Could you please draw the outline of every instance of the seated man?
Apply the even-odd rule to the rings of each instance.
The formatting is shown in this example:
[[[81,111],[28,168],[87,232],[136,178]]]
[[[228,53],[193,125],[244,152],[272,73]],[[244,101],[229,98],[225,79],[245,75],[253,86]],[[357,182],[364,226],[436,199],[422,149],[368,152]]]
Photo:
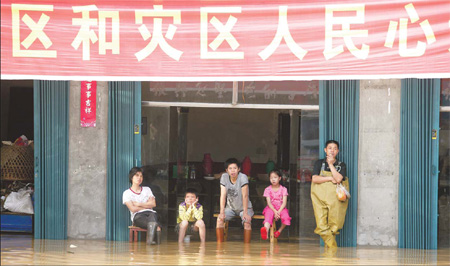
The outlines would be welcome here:
[[[223,174],[220,180],[221,189],[220,198],[220,213],[217,220],[216,233],[218,243],[224,241],[224,222],[230,220],[235,216],[240,216],[244,227],[244,243],[249,243],[251,239],[251,220],[254,213],[252,207],[249,197],[248,179],[246,175],[240,172],[240,164],[238,160],[234,158],[230,158],[225,163],[225,167],[226,173]]]

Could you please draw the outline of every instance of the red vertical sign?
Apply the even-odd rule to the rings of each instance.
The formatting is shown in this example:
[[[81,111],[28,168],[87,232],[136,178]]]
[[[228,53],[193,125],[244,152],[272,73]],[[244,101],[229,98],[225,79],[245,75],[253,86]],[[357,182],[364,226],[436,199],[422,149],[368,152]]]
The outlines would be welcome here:
[[[96,81],[81,81],[81,86],[80,109],[80,117],[81,127],[96,127],[96,90],[97,86]]]

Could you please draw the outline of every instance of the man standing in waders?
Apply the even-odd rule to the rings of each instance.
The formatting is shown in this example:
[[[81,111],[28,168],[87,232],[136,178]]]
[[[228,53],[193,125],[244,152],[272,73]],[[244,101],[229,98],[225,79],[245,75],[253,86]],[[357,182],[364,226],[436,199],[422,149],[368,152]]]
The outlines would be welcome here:
[[[320,235],[324,242],[326,247],[330,249],[337,250],[337,245],[335,235],[339,233],[338,230],[343,228],[346,212],[348,205],[348,200],[340,201],[336,194],[336,185],[342,183],[348,191],[348,179],[346,176],[346,164],[336,159],[336,157],[339,152],[339,143],[333,139],[326,142],[324,150],[326,154],[326,158],[320,159],[315,162],[312,175],[311,196],[316,222],[317,228],[313,231],[317,234]]]

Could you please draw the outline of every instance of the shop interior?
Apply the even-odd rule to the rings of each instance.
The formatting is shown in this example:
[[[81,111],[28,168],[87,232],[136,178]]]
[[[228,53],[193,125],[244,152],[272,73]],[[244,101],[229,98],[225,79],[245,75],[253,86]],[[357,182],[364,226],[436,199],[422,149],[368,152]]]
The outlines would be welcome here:
[[[310,197],[310,187],[312,164],[318,157],[318,111],[303,111],[294,112],[287,110],[242,109],[155,107],[144,111],[143,118],[147,120],[149,131],[143,133],[142,150],[142,162],[144,169],[144,178],[149,186],[159,195],[158,210],[169,229],[175,226],[178,204],[184,201],[184,191],[189,188],[195,189],[199,194],[199,202],[203,205],[206,228],[215,228],[216,219],[212,216],[219,211],[220,177],[224,170],[224,162],[229,158],[235,158],[242,162],[241,171],[247,174],[249,178],[250,199],[256,214],[261,214],[266,204],[263,194],[265,188],[270,185],[267,171],[275,167],[283,171],[282,184],[289,190],[288,205],[293,223],[283,235],[288,239],[298,240],[298,236],[314,238],[314,218]],[[231,221],[230,226],[240,230],[239,221]],[[291,117],[296,120],[297,130],[291,130]],[[259,222],[254,220],[255,228],[260,228]],[[290,142],[295,138],[295,144]],[[229,234],[238,236],[242,234]]]
[[[5,232],[33,233],[33,212],[34,166],[34,127],[33,96],[33,80],[2,80],[1,83],[1,190],[1,233]],[[11,196],[7,203],[5,200]],[[17,200],[12,201],[13,198]]]
[[[142,164],[144,168],[144,183],[161,194],[157,209],[168,226],[169,232],[175,227],[178,204],[184,201],[184,191],[191,187],[199,192],[204,211],[204,220],[207,228],[215,229],[216,219],[212,216],[219,212],[220,185],[219,180],[224,170],[224,162],[229,158],[235,158],[242,162],[241,171],[249,176],[250,199],[256,214],[261,214],[266,204],[263,194],[265,188],[270,185],[267,172],[272,166],[283,171],[283,185],[289,190],[288,205],[292,219],[291,224],[282,235],[281,240],[298,241],[299,238],[319,240],[314,233],[315,223],[310,196],[311,173],[314,161],[319,157],[319,145],[318,82],[240,82],[237,102],[252,105],[248,108],[225,106],[223,104],[231,105],[233,82],[206,82],[200,83],[176,82],[142,83],[142,120]],[[230,230],[243,230],[237,218],[230,223]],[[316,106],[311,110],[301,110],[298,105]],[[254,220],[254,228],[260,228],[262,221]],[[240,233],[229,233],[231,237],[243,237]],[[295,109],[290,109],[289,106],[297,105]],[[209,162],[211,170],[207,170]]]

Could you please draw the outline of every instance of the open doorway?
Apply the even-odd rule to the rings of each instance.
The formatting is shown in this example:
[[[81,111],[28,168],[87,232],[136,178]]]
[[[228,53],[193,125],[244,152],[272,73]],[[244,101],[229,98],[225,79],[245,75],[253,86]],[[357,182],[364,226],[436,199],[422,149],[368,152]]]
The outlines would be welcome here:
[[[250,179],[250,197],[256,214],[261,214],[266,204],[262,195],[265,188],[270,185],[267,175],[266,166],[273,164],[284,171],[285,186],[289,189],[288,208],[293,219],[292,224],[283,235],[289,241],[298,239],[302,232],[314,231],[314,222],[308,187],[310,187],[310,174],[314,160],[318,157],[319,134],[318,111],[319,81],[284,81],[250,82],[142,82],[142,165],[144,169],[144,184],[156,191],[157,208],[163,221],[169,228],[166,232],[176,225],[177,207],[183,200],[184,192],[187,188],[194,188],[200,192],[200,201],[204,206],[205,225],[214,231],[216,220],[212,215],[219,210],[219,174],[224,171],[224,161],[230,157],[251,162]],[[203,162],[207,157],[213,160],[210,181],[204,178]],[[262,224],[262,220],[255,220],[252,225],[255,238]],[[310,223],[299,220],[308,219]],[[235,227],[241,228],[238,222]],[[214,232],[209,236],[214,238]]]
[[[300,237],[318,241],[313,232],[315,225],[309,190],[313,163],[319,157],[318,111],[287,110],[277,109],[252,109],[173,107],[143,107],[142,115],[144,124],[142,128],[149,128],[142,134],[142,163],[144,170],[144,184],[151,188],[157,199],[157,210],[167,228],[166,231],[173,232],[178,212],[178,204],[184,201],[184,192],[189,188],[195,189],[199,194],[199,201],[203,206],[206,228],[215,229],[216,219],[212,216],[219,211],[220,173],[224,171],[224,162],[232,156],[240,161],[250,161],[249,180],[250,198],[255,214],[261,214],[266,204],[263,194],[265,188],[270,185],[267,170],[272,163],[283,172],[283,185],[289,190],[288,207],[292,221],[291,226],[286,229],[280,238],[281,241],[298,241]],[[242,238],[242,234],[238,233],[241,228],[239,221],[230,223],[230,240]],[[259,229],[262,225],[262,220],[253,220],[252,224],[254,239],[258,238]],[[212,172],[209,176],[205,171],[204,162],[208,159],[212,160]],[[208,237],[215,238],[211,232]],[[168,238],[177,239],[169,234]]]
[[[23,189],[32,196],[34,184],[34,120],[33,97],[33,80],[2,80],[1,83],[1,189],[1,228],[2,232],[33,233],[33,207],[32,202],[29,198],[16,196],[19,190]]]
[[[440,109],[441,109],[439,127],[440,127],[439,136],[439,173],[438,196],[438,248],[450,247],[450,240],[449,236],[450,232],[450,161],[450,79],[442,79],[441,82]]]

